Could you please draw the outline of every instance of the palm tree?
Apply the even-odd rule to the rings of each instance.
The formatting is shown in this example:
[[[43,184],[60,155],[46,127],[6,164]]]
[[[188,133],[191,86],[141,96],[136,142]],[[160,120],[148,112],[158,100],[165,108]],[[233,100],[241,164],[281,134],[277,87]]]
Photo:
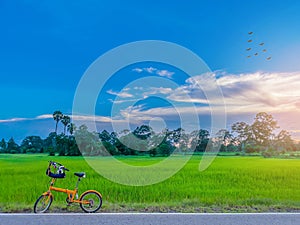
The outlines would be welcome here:
[[[56,122],[55,132],[57,135],[57,129],[58,123],[63,117],[63,115],[61,111],[55,111],[53,114],[53,118]]]
[[[67,127],[67,131],[71,134],[69,135],[73,135],[73,134],[76,129],[76,125],[73,123],[69,123]]]
[[[63,122],[64,128],[64,136],[66,133],[66,128],[68,124],[69,124],[71,120],[69,116],[65,115],[64,114],[61,120],[62,124]]]

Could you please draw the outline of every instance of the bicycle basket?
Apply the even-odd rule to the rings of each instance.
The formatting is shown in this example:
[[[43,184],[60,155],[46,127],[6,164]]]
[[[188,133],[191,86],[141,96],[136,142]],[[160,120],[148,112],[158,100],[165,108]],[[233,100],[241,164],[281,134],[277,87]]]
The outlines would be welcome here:
[[[51,170],[50,166],[48,167],[46,171],[46,175],[52,178],[65,178],[66,175],[63,169],[63,166],[59,166],[58,168],[55,164],[53,165],[52,163],[52,165],[56,171],[53,173]]]

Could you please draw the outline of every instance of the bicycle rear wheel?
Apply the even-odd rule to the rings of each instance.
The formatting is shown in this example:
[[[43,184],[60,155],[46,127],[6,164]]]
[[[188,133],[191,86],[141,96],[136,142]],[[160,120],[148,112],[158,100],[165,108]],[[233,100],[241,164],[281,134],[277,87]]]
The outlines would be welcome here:
[[[34,205],[34,213],[43,213],[47,211],[51,205],[53,200],[53,199],[52,195],[47,194],[45,195],[41,195],[36,201]]]
[[[102,198],[97,192],[91,191],[87,191],[80,197],[80,201],[82,201],[82,203],[80,203],[80,206],[83,211],[89,213],[93,213],[97,211],[101,208],[102,204]]]

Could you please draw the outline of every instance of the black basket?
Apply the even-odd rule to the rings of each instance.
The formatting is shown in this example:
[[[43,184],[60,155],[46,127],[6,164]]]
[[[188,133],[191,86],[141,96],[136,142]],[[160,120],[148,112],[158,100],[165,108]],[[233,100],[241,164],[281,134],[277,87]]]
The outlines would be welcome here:
[[[49,167],[46,171],[46,175],[52,178],[65,178],[66,174],[65,173],[60,171],[59,169],[57,172],[58,173],[52,173]]]

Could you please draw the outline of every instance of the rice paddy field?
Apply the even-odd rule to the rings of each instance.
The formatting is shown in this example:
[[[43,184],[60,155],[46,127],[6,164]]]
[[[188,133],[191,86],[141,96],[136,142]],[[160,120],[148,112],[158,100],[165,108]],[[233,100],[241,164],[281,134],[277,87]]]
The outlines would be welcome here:
[[[93,170],[82,157],[52,157],[44,155],[9,155],[1,154],[0,159],[0,212],[32,212],[35,201],[40,195],[48,189],[50,178],[44,174],[49,160],[58,161],[70,169],[65,178],[57,181],[55,186],[73,189],[77,180],[73,172],[86,171],[87,177],[79,184],[79,193],[89,189],[95,189],[103,194],[103,205],[99,212],[300,212],[300,159],[277,159],[257,157],[225,156],[216,158],[207,170],[202,172],[198,170],[201,156],[193,156],[187,164],[180,171],[170,178],[160,183],[146,186],[127,186],[115,183],[106,179]],[[54,193],[54,201],[49,212],[81,212],[78,205],[67,206],[65,201],[66,195],[62,193]],[[120,157],[116,159],[132,165],[145,165],[154,164],[162,160],[162,158],[141,157]],[[100,157],[93,160],[107,160],[113,160],[108,157]],[[179,156],[176,160],[180,162],[186,156]]]

